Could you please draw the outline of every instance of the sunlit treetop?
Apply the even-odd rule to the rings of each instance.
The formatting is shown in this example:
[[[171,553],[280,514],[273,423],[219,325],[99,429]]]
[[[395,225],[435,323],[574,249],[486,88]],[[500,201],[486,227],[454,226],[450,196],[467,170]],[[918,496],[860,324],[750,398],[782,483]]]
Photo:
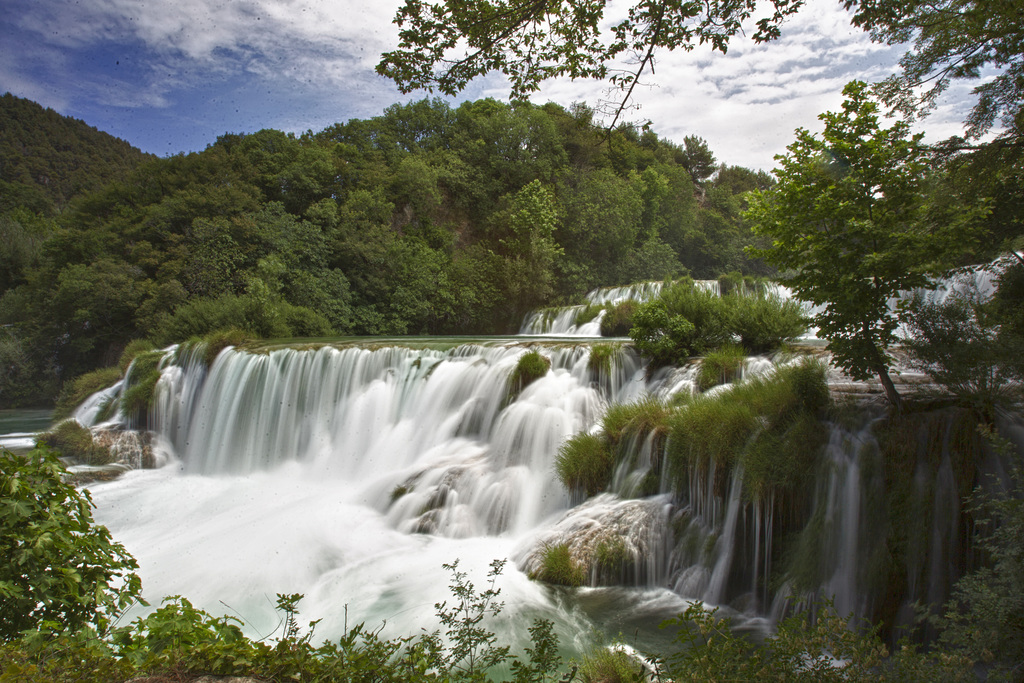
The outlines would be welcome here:
[[[1008,124],[1024,103],[1024,4],[1021,0],[844,0],[844,7],[854,10],[853,24],[869,31],[874,40],[892,45],[912,44],[900,61],[902,72],[889,78],[880,85],[878,92],[886,102],[906,114],[927,112],[954,79],[982,80],[972,91],[979,99],[966,120],[967,137],[978,137],[990,130],[997,120]]]
[[[393,79],[404,93],[422,89],[454,96],[473,79],[493,71],[508,77],[513,100],[537,91],[544,80],[560,77],[601,79],[622,90],[612,127],[624,110],[640,77],[653,72],[660,51],[689,50],[702,43],[725,54],[732,37],[749,32],[757,43],[778,38],[782,22],[801,8],[805,0],[635,0],[621,20],[606,0],[406,0],[394,19],[401,29],[399,49],[384,54],[376,71]],[[1024,5],[1021,0],[842,0],[843,7],[853,12],[853,24],[869,32],[876,42],[911,46],[900,60],[901,72],[884,81],[877,90],[885,103],[907,114],[925,114],[955,78],[982,81],[973,89],[979,100],[966,121],[968,137],[980,137],[999,120],[1010,121],[1024,101]]]
[[[606,28],[609,0],[440,0],[433,2],[406,0],[394,21],[401,27],[399,49],[384,54],[376,71],[395,80],[403,93],[421,89],[453,95],[464,89],[471,80],[490,72],[500,72],[510,80],[512,99],[518,99],[538,90],[544,80],[559,77],[604,79],[625,92],[616,114],[617,119],[642,73],[653,70],[658,50],[692,49],[696,44],[708,44],[714,49],[726,53],[730,39],[742,30],[760,3],[763,16],[754,23],[753,41],[764,42],[779,37],[782,20],[799,9],[804,0],[641,0],[629,8],[627,16]],[[609,64],[629,63],[627,69],[617,69]]]

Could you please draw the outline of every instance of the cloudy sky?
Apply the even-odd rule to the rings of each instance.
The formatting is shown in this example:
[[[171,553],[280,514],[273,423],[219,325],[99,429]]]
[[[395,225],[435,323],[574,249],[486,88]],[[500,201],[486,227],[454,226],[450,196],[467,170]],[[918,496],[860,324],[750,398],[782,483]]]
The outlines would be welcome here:
[[[299,133],[353,118],[372,118],[393,102],[422,98],[425,92],[402,97],[392,83],[373,73],[381,52],[397,46],[397,28],[390,23],[401,0],[6,0],[0,21],[0,90],[33,100],[124,139],[147,152],[164,155],[203,149],[222,133],[274,128]],[[900,49],[871,43],[866,34],[852,27],[838,0],[809,0],[808,6],[786,24],[780,41],[761,46],[737,37],[726,56],[699,46],[691,52],[662,53],[648,87],[641,89],[631,120],[651,120],[656,133],[677,141],[692,133],[705,138],[721,162],[769,170],[799,126],[818,129],[817,114],[840,106],[842,86],[851,79],[878,80],[895,71]],[[963,87],[954,89],[923,127],[931,140],[957,133],[969,102]],[[594,104],[607,96],[605,84],[588,81],[549,83],[533,100],[568,105],[577,100]],[[508,96],[503,81],[497,77],[475,82],[459,99]]]

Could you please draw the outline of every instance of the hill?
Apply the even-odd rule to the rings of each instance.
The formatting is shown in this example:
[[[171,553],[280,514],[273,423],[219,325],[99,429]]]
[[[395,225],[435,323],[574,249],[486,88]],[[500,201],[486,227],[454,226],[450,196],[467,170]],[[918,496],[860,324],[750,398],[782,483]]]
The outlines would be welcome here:
[[[0,99],[0,212],[7,212],[19,206],[44,215],[53,215],[62,211],[73,197],[99,188],[116,178],[120,178],[150,157],[123,140],[102,132],[80,120],[61,115],[32,101],[6,93]]]

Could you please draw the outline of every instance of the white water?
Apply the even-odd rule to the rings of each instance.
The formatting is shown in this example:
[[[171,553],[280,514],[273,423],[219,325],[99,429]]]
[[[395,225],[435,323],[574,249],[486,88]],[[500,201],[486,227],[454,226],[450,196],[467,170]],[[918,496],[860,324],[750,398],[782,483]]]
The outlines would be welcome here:
[[[459,347],[446,351],[354,347],[312,350],[278,349],[262,355],[224,351],[209,370],[186,355],[164,368],[153,416],[158,451],[173,463],[158,470],[134,471],[116,481],[91,485],[98,519],[138,558],[148,601],[179,593],[210,612],[241,615],[254,633],[265,634],[275,626],[274,593],[303,593],[302,619],[322,618],[318,636],[337,637],[347,625],[388,623],[384,635],[407,635],[437,626],[434,604],[450,598],[450,576],[441,565],[458,560],[479,588],[493,559],[512,558],[499,582],[507,608],[492,628],[513,643],[535,615],[553,619],[569,646],[599,626],[614,635],[626,622],[654,623],[685,608],[685,599],[652,579],[635,588],[580,589],[573,600],[529,578],[513,564],[570,508],[568,496],[553,474],[553,459],[562,440],[595,424],[611,401],[630,401],[651,389],[635,356],[622,351],[607,376],[598,377],[587,368],[588,348],[581,346],[543,348],[552,369],[507,403],[506,378],[527,347],[512,343]],[[607,508],[637,505],[608,495]]]

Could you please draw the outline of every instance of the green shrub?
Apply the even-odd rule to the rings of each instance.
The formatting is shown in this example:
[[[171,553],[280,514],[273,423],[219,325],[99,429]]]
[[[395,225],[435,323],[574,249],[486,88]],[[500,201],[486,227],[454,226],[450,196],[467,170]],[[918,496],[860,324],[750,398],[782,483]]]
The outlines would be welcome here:
[[[0,637],[0,641],[10,642],[20,637],[22,631],[39,629],[47,622],[53,622],[57,630],[73,632],[92,626],[103,632],[111,619],[140,596],[141,584],[136,574],[137,563],[119,543],[112,542],[108,529],[94,523],[91,512],[92,502],[88,491],[80,491],[64,481],[65,469],[53,454],[42,446],[21,457],[0,449],[0,522]]]
[[[545,547],[542,552],[541,569],[530,578],[552,584],[574,587],[586,585],[586,570],[572,559],[568,544],[553,544]]]
[[[640,305],[633,315],[633,326],[628,333],[640,353],[650,358],[655,365],[681,364],[689,357],[702,354],[731,341],[729,313],[726,304],[714,293],[683,285],[676,284],[663,291],[659,299]]]
[[[66,457],[73,458],[83,464],[92,465],[102,465],[111,462],[111,456],[108,449],[95,443],[91,431],[74,420],[65,420],[49,431],[39,437],[38,442]]]
[[[605,439],[601,436],[587,433],[578,433],[568,440],[560,447],[555,463],[555,469],[561,483],[571,491],[582,491],[590,498],[608,487],[613,473],[614,461]]]
[[[1022,398],[1021,383],[1024,379],[1024,335],[1013,334],[1014,325],[1000,324],[1010,319],[1008,315],[1001,314],[996,302],[980,303],[976,298],[954,295],[939,303],[932,303],[916,295],[904,309],[902,316],[910,334],[902,345],[911,353],[911,365],[925,372],[963,402],[975,405],[991,413],[996,404],[1011,405]]]
[[[617,535],[602,539],[595,548],[594,559],[598,570],[602,575],[614,577],[621,575],[624,566],[632,560],[631,556],[624,540]]]
[[[142,353],[154,350],[154,346],[149,340],[132,340],[126,346],[120,357],[117,366],[122,376],[126,373],[133,360]]]
[[[163,321],[156,337],[162,343],[168,344],[192,338],[201,338],[218,330],[240,329],[257,338],[275,338],[324,336],[332,333],[331,325],[324,316],[308,308],[293,305],[278,299],[265,299],[255,295],[241,295],[226,294],[214,299],[197,299],[180,306]]]
[[[699,390],[703,392],[712,387],[721,384],[735,381],[739,378],[745,356],[743,349],[734,345],[726,345],[707,354],[702,361],[699,369],[696,383]]]
[[[509,378],[509,394],[510,398],[517,395],[530,384],[547,374],[551,364],[550,360],[542,355],[535,349],[521,355]]]
[[[612,365],[611,360],[614,355],[620,350],[620,346],[615,343],[604,343],[600,344],[595,344],[590,346],[590,355],[588,359],[588,370],[599,375],[603,374],[606,376],[610,374]]]
[[[601,304],[589,303],[578,311],[574,320],[574,324],[577,326],[583,325],[592,321],[605,309],[605,306]]]
[[[902,646],[891,655],[879,637],[877,627],[839,615],[827,603],[814,609],[814,619],[808,610],[785,618],[760,647],[733,629],[729,618],[719,618],[716,608],[710,609],[698,602],[692,604],[679,616],[666,622],[661,626],[677,628],[674,652],[663,659],[662,679],[681,681],[750,681],[788,683],[878,683],[912,681],[923,683],[967,683],[977,680],[967,658],[940,652],[925,655],[912,646]]]
[[[131,424],[138,425],[146,424],[153,399],[156,385],[160,378],[159,365],[165,354],[161,351],[151,351],[140,354],[136,357],[126,376],[121,398],[121,409]]]
[[[90,396],[98,391],[108,388],[121,379],[123,373],[116,367],[109,367],[92,371],[64,384],[56,403],[53,417],[56,421],[67,417]]]
[[[739,337],[741,345],[751,354],[762,354],[779,348],[784,344],[792,341],[805,334],[808,328],[808,320],[800,303],[791,299],[784,299],[776,295],[744,295],[734,294],[726,297],[726,305],[731,309],[731,329]]]
[[[655,432],[663,435],[668,432],[671,413],[669,406],[654,398],[648,397],[629,403],[612,405],[606,412],[602,422],[603,431],[610,444],[617,445],[628,435],[645,435]]]
[[[633,316],[640,305],[637,301],[627,300],[615,305],[607,307],[607,312],[601,322],[601,335],[607,337],[623,337],[629,335],[630,330],[633,325]]]
[[[642,683],[647,680],[648,672],[643,663],[639,661],[624,650],[605,647],[599,647],[584,656],[579,664],[578,671],[579,680],[583,683]]]
[[[205,347],[205,352],[204,357],[207,367],[211,366],[219,354],[228,346],[237,347],[252,341],[252,335],[242,330],[235,328],[231,329],[216,331],[207,335],[202,341]]]
[[[819,417],[829,405],[830,400],[823,366],[813,361],[779,368],[771,375],[746,381],[712,397],[699,397],[677,411],[672,417],[667,451],[674,480],[679,490],[687,484],[690,469],[705,470],[713,464],[728,471],[738,464],[743,464],[745,493],[756,500],[775,490],[792,490],[809,476],[825,442],[827,431]]]

